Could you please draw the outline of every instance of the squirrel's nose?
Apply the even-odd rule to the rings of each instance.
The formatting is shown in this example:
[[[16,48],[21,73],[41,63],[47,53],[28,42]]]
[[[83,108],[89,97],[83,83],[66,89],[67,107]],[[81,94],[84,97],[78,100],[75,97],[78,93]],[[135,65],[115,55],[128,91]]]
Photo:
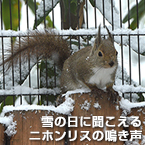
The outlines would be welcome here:
[[[112,61],[110,61],[109,65],[112,67],[114,64],[114,62]]]

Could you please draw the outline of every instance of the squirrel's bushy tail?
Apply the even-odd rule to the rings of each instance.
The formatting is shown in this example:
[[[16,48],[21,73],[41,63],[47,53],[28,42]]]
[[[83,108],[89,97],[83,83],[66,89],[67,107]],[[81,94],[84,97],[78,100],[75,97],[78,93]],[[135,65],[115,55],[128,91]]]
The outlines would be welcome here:
[[[52,58],[60,69],[62,69],[64,61],[70,56],[70,50],[68,46],[67,41],[62,38],[62,36],[55,34],[55,33],[48,30],[42,31],[35,30],[29,32],[29,37],[27,37],[23,38],[20,42],[21,43],[17,42],[16,43],[15,45],[14,43],[13,52],[10,52],[13,50],[9,49],[8,52],[9,52],[4,61],[4,62],[0,64],[3,65],[5,64],[8,70],[12,65],[13,64],[17,64],[21,55],[21,60],[22,62],[30,60],[34,57],[38,60],[49,58]]]

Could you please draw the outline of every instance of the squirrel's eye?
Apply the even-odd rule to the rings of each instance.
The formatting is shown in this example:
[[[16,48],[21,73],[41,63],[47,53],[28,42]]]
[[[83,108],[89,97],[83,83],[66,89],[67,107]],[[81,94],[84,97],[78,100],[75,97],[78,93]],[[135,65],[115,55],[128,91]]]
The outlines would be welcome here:
[[[98,56],[102,57],[103,56],[102,52],[99,51],[98,54]]]
[[[116,50],[116,55],[117,57],[118,53]]]

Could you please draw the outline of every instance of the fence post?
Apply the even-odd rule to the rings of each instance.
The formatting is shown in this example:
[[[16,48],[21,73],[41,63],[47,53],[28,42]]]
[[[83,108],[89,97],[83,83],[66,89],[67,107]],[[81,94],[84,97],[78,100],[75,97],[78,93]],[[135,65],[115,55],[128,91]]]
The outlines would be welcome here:
[[[82,126],[81,128],[81,123],[79,118],[79,120],[78,127],[76,128],[69,128],[73,133],[76,129],[78,132],[78,137],[76,141],[74,142],[70,142],[70,145],[74,145],[78,144],[85,145],[87,144],[92,145],[97,144],[97,145],[101,144],[106,145],[115,145],[115,144],[119,145],[123,145],[123,142],[119,141],[117,136],[117,142],[113,142],[105,141],[105,135],[104,138],[103,137],[102,141],[98,141],[92,138],[93,134],[94,134],[95,137],[95,131],[101,130],[104,134],[104,130],[111,130],[113,129],[117,131],[117,132],[122,130],[122,128],[121,127],[117,127],[118,123],[119,123],[118,120],[121,114],[121,111],[118,104],[113,104],[109,99],[109,94],[103,91],[102,90],[100,96],[98,95],[91,95],[90,93],[84,94],[76,94],[72,95],[72,97],[75,101],[75,104],[74,109],[72,113],[72,116],[78,116],[80,119],[82,117],[84,118],[84,122],[85,120],[87,124],[91,124],[91,126],[86,127]],[[98,127],[92,127],[93,123],[92,118],[94,116],[103,116],[104,120],[103,126],[102,128]],[[89,138],[91,139],[90,141],[86,139],[84,141],[80,141],[80,136],[84,137],[83,136],[82,131],[89,131]],[[106,119],[107,115],[108,117],[110,116],[115,117],[114,119],[109,121],[108,124],[111,125],[115,125],[115,127],[107,127],[105,124],[108,119]],[[84,117],[89,117],[92,119],[85,119]],[[98,120],[99,122],[99,119]]]
[[[135,127],[132,125],[129,126],[129,131],[133,130],[132,131],[138,130],[136,131],[142,131],[142,135],[145,135],[145,106],[140,108],[139,107],[135,108],[133,108],[132,107],[131,112],[128,116],[129,117],[133,116],[131,117],[135,116],[140,118],[138,120],[140,121],[141,125],[139,127]],[[145,138],[144,136],[144,141],[140,140],[139,139],[139,144],[142,144],[140,145],[145,144]],[[139,124],[139,122],[134,122],[137,124]]]
[[[40,145],[38,144],[45,145],[47,144],[52,145],[64,145],[65,139],[63,139],[57,142],[56,140],[55,142],[55,138],[58,138],[61,136],[56,134],[55,133],[54,135],[55,131],[59,131],[62,135],[63,132],[65,132],[65,127],[59,128],[61,127],[56,127],[56,126],[52,128],[48,127],[42,127],[41,118],[43,116],[53,116],[54,119],[59,116],[61,116],[66,117],[63,115],[59,114],[55,114],[55,112],[50,112],[43,110],[36,110],[32,111],[14,111],[13,113],[15,117],[14,118],[14,122],[16,119],[17,123],[17,129],[16,127],[17,132],[16,135],[13,136],[10,141],[10,145]],[[53,132],[53,137],[54,139],[51,141],[50,137],[48,142],[47,140],[46,142],[47,134],[47,129],[49,132]],[[46,137],[44,141],[42,140],[44,136],[45,132],[46,134],[45,138]],[[39,132],[38,134],[34,134],[29,132]],[[30,140],[30,138],[34,138],[34,140]],[[36,138],[40,138],[40,140],[36,140]]]
[[[4,130],[5,130],[3,125],[1,123],[0,126],[0,145],[4,145]]]
[[[121,122],[118,119],[120,118],[122,111],[119,107],[120,107],[118,103],[114,104],[109,100],[110,96],[107,92],[101,91],[101,93],[96,95],[89,93],[80,94],[80,93],[68,96],[74,100],[74,109],[69,116],[61,114],[46,110],[24,111],[13,111],[14,117],[14,121],[17,121],[17,131],[16,135],[12,136],[10,140],[10,145],[34,145],[32,144],[39,145],[39,144],[44,145],[48,144],[51,145],[74,145],[79,144],[84,145],[88,144],[89,145],[99,144],[108,145],[122,145],[125,143],[119,140],[118,132],[125,129],[117,125]],[[64,127],[59,127],[54,124],[53,128],[42,127],[41,116],[53,116],[53,123],[56,118],[61,116],[66,118],[67,122]],[[145,108],[143,107],[141,108],[133,108],[130,114],[126,117],[133,116],[139,116],[139,119],[142,123],[141,128],[137,128],[130,125],[127,130],[130,134],[130,130],[142,130],[142,133],[144,136],[145,132],[144,116]],[[117,140],[114,142],[106,138],[106,132],[110,130],[116,131],[116,136],[115,136]],[[48,130],[53,133],[53,140],[51,140],[49,135],[49,141],[43,140],[44,134]],[[65,131],[67,135],[58,141],[54,140],[57,138],[60,138]],[[36,140],[34,141],[30,140],[30,138],[40,138],[40,140]],[[40,134],[31,134],[30,131],[36,131]],[[139,140],[139,143],[142,144],[143,140]],[[61,134],[55,134],[57,130]],[[101,133],[97,138],[97,132]],[[87,137],[84,140],[83,138],[85,134]],[[4,135],[0,134],[0,137]],[[101,121],[103,117],[103,122]],[[71,125],[76,125],[75,127]],[[77,121],[77,125],[75,124]],[[94,118],[99,117],[101,118]],[[86,132],[88,133],[87,136]],[[99,138],[104,137],[101,139]]]

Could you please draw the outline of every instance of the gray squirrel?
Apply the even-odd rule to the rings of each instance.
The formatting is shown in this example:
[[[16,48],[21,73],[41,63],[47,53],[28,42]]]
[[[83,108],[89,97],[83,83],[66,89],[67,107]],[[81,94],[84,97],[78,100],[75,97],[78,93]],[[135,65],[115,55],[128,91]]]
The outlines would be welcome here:
[[[113,42],[113,38],[107,27],[106,28],[108,35],[108,39],[102,39],[100,31],[102,31],[100,25],[98,29],[98,34],[96,38],[93,46],[89,46],[79,50],[72,55],[68,46],[67,41],[62,38],[61,36],[49,31],[41,32],[36,30],[29,33],[34,37],[24,38],[20,45],[16,44],[13,48],[13,54],[8,55],[4,62],[0,65],[5,65],[9,68],[12,67],[12,63],[17,64],[21,53],[22,61],[26,61],[30,58],[28,57],[37,56],[39,61],[46,58],[52,58],[56,64],[62,71],[60,79],[61,88],[63,93],[67,91],[72,90],[84,88],[92,90],[95,88],[97,89],[101,89],[105,87],[109,91],[114,92],[112,88],[115,80],[115,76],[118,64],[117,59],[117,52],[114,46]]]

